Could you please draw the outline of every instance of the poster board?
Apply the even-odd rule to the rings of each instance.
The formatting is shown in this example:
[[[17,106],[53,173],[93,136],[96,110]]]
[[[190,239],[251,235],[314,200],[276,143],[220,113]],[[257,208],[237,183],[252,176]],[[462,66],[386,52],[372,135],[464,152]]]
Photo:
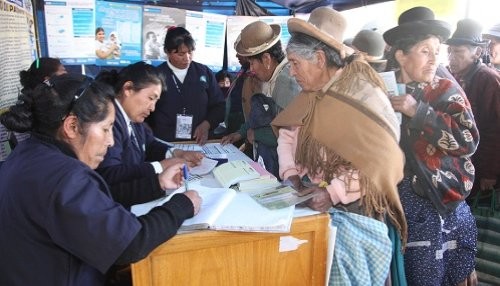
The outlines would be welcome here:
[[[96,29],[99,27],[104,29],[105,35],[103,42],[93,41],[95,50],[103,48],[108,49],[110,45],[115,45],[119,48],[105,58],[96,58],[96,65],[113,66],[125,66],[142,60],[142,49],[141,45],[142,31],[142,6],[135,4],[121,3],[102,1],[96,1]]]
[[[29,0],[4,1],[0,0],[0,40],[0,59],[0,76],[2,79],[0,82],[0,113],[4,112],[10,106],[16,102],[21,87],[19,77],[19,72],[28,68],[37,55],[37,39],[35,34],[35,30],[33,14],[33,9]],[[9,139],[14,135],[10,133],[0,123],[0,161],[4,161],[11,149]]]
[[[222,69],[223,65],[224,49],[225,45],[226,25],[227,16],[193,11],[186,11],[186,29],[191,33],[196,44],[196,49],[192,56],[194,60],[208,66],[212,71],[216,72]]]
[[[142,54],[142,58],[150,64],[157,65],[164,61],[165,61],[166,56],[163,49],[165,36],[169,27],[175,26],[186,27],[186,10],[180,9],[145,5],[143,11],[142,41],[143,43]]]
[[[46,27],[48,53],[50,57],[59,58],[63,64],[69,65],[76,64],[95,64],[94,38],[95,26],[95,0],[70,0],[64,1],[54,0],[48,0],[44,2],[45,6],[44,10]]]
[[[292,16],[262,16],[258,17],[246,16],[229,16],[227,19],[227,43],[228,47],[227,51],[228,57],[228,71],[232,72],[236,72],[240,69],[240,65],[238,60],[236,56],[236,52],[234,48],[234,44],[238,37],[244,27],[251,23],[259,20],[264,22],[270,25],[272,24],[276,24],[280,25],[281,29],[281,35],[280,40],[284,51],[288,42],[291,36],[288,31],[287,22]],[[297,14],[296,17],[307,21],[309,17],[309,14]]]

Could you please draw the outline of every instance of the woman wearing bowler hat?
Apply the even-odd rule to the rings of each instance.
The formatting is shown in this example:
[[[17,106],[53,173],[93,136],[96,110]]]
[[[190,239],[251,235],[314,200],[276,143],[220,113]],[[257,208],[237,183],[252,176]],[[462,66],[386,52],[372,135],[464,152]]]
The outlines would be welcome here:
[[[262,94],[252,96],[250,113],[247,122],[241,127],[239,131],[225,136],[222,140],[223,144],[236,142],[246,137],[254,146],[254,158],[264,165],[267,170],[279,178],[278,167],[278,156],[276,150],[277,142],[270,126],[271,121],[276,113],[284,109],[299,92],[300,88],[296,81],[289,73],[289,65],[282,47],[280,39],[281,35],[281,26],[277,24],[268,24],[262,21],[256,21],[246,26],[241,32],[235,44],[235,49],[240,56],[246,57],[250,63],[250,69],[262,83]]]
[[[384,90],[383,81],[364,59],[362,54],[354,54],[352,49],[342,44],[343,34],[347,25],[345,18],[338,12],[328,7],[323,7],[313,10],[308,21],[294,18],[288,20],[288,29],[291,35],[287,48],[287,56],[290,63],[290,71],[303,90],[271,123],[278,134],[278,147],[280,175],[304,195],[311,193],[315,195],[305,204],[312,209],[330,213],[332,225],[337,228],[336,240],[329,285],[384,285],[388,280],[393,248],[399,253],[401,244],[399,239],[389,240],[389,231],[396,236],[396,230],[400,233],[403,243],[406,239],[406,224],[403,210],[398,195],[397,184],[403,177],[404,156],[398,144],[399,134],[399,123]],[[382,170],[379,165],[387,166]]]
[[[463,91],[450,80],[436,76],[440,46],[450,35],[450,26],[445,22],[434,19],[434,14],[430,9],[423,7],[416,7],[402,13],[398,21],[399,25],[385,32],[383,36],[386,42],[392,47],[390,56],[398,65],[397,82],[406,85],[406,94],[392,97],[391,102],[394,110],[403,113],[400,145],[404,152],[406,159],[404,180],[398,186],[408,225],[408,241],[404,256],[406,277],[409,285],[473,285],[478,282],[474,272],[477,230],[474,219],[465,201],[471,190],[474,179],[474,168],[469,157],[476,151],[479,140],[479,136],[470,105]]]

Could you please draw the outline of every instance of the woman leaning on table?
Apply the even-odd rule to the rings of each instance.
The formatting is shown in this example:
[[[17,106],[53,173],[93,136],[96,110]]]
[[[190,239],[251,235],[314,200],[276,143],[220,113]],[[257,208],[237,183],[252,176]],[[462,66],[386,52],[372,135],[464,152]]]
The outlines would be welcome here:
[[[408,242],[404,258],[406,275],[409,285],[474,285],[477,281],[474,270],[475,261],[477,229],[471,212],[464,200],[469,194],[474,181],[474,168],[470,160],[479,142],[479,136],[469,102],[462,89],[450,80],[435,76],[439,64],[438,59],[441,43],[450,36],[450,27],[446,22],[435,20],[433,12],[426,7],[416,7],[402,13],[399,19],[399,25],[385,32],[384,39],[392,47],[390,56],[398,64],[397,81],[406,85],[406,94],[392,97],[391,102],[395,110],[403,114],[400,145],[406,156],[405,177],[398,187],[408,225]]]
[[[155,140],[150,129],[143,122],[154,109],[165,85],[162,77],[156,68],[143,62],[138,62],[123,68],[119,73],[115,70],[102,72],[96,77],[97,81],[105,82],[113,86],[116,96],[113,101],[115,113],[115,118],[113,129],[114,145],[109,148],[103,160],[99,165],[97,171],[106,181],[110,185],[114,199],[119,196],[123,198],[136,199],[128,204],[123,204],[127,207],[133,204],[141,203],[155,199],[163,195],[165,174],[169,167],[179,162],[185,162],[191,166],[199,165],[203,156],[201,152],[173,150],[163,143]],[[133,196],[129,196],[130,192],[121,192],[128,189],[135,189]],[[168,153],[173,158],[166,158]]]
[[[313,10],[308,22],[294,18],[288,20],[288,27],[291,37],[287,47],[287,54],[290,65],[290,72],[296,79],[303,91],[272,121],[273,127],[279,130],[278,147],[280,174],[283,179],[287,179],[303,194],[313,193],[314,197],[307,202],[307,206],[317,211],[330,212],[333,226],[337,227],[335,248],[329,285],[382,285],[389,280],[389,270],[393,249],[386,224],[390,221],[400,233],[404,243],[406,234],[406,224],[402,207],[398,197],[397,184],[403,176],[404,157],[398,145],[399,129],[397,118],[383,89],[383,82],[375,71],[359,55],[349,55],[353,50],[342,44],[342,37],[347,24],[340,12],[324,7]],[[314,186],[308,187],[306,182],[312,182]]]
[[[93,170],[103,159],[108,147],[113,146],[113,134],[112,130],[115,113],[112,102],[113,92],[107,85],[87,82],[65,75],[52,78],[47,82],[38,86],[31,92],[22,94],[18,103],[0,117],[1,123],[10,130],[33,133],[31,137],[17,146],[4,163],[0,171],[0,257],[0,285],[104,285],[105,273],[113,264],[126,264],[140,260],[157,246],[175,235],[182,222],[198,212],[201,200],[195,191],[189,191],[175,196],[168,202],[154,209],[147,215],[136,217],[111,198],[105,181]],[[171,188],[179,187],[181,182],[181,163],[171,167]]]

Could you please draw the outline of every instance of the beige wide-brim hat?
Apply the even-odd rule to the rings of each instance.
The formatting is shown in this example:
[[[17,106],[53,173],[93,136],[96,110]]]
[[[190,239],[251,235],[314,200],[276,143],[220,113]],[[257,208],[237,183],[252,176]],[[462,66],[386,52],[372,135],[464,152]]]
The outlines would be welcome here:
[[[339,52],[342,59],[349,55],[354,53],[353,49],[343,44],[343,37],[347,24],[346,18],[337,11],[328,7],[320,7],[313,10],[310,15],[308,21],[297,18],[290,18],[287,23],[289,32],[292,34],[297,33],[302,33],[310,36],[324,43]]]
[[[268,24],[262,21],[257,21],[247,25],[242,31],[235,42],[234,47],[236,51],[239,55],[247,57],[252,56],[259,54],[268,50],[272,47],[280,40],[281,32],[281,26],[277,24]]]

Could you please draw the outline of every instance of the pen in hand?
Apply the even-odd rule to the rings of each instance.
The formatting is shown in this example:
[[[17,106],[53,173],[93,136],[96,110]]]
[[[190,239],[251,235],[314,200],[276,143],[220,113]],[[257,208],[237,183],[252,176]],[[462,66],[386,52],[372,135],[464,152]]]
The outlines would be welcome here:
[[[188,191],[188,176],[189,178],[188,168],[186,164],[183,167],[183,174],[185,189],[185,191]]]

